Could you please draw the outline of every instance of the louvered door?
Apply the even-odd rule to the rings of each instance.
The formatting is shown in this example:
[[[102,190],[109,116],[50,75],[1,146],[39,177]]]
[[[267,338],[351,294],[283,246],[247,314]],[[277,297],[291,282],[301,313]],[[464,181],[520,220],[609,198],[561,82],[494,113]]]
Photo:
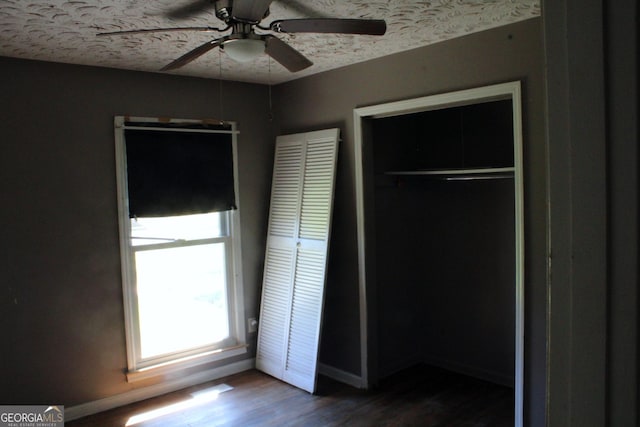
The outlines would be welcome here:
[[[273,376],[312,393],[315,391],[320,331],[323,304],[337,154],[338,128],[320,131],[278,137],[276,145],[268,234],[263,283],[256,363],[257,368]]]

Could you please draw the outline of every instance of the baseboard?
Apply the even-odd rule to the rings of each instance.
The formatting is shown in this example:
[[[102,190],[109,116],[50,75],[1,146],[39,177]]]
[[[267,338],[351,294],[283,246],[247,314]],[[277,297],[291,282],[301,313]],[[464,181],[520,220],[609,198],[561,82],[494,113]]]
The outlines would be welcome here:
[[[191,386],[214,380],[255,368],[255,358],[244,360],[227,365],[207,370],[178,379],[136,389],[120,394],[70,407],[65,407],[65,420],[69,421],[143,400],[182,389]]]
[[[335,380],[357,388],[363,388],[363,382],[361,376],[356,375],[339,369],[331,366],[319,363],[318,368],[319,373],[330,378]]]
[[[424,363],[444,369],[454,372],[470,376],[483,380],[509,387],[514,387],[514,377],[493,371],[486,370],[472,366],[455,362],[442,359],[432,358],[426,358],[422,361]]]

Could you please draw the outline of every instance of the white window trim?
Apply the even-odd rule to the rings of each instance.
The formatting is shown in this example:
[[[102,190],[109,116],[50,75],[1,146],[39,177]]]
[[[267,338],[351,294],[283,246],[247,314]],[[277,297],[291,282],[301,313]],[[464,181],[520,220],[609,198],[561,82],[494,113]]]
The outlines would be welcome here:
[[[134,382],[217,361],[247,353],[246,334],[244,315],[244,303],[241,256],[240,213],[237,168],[237,132],[235,122],[224,122],[232,127],[230,131],[207,130],[189,130],[195,132],[228,133],[232,135],[234,186],[236,201],[236,209],[230,212],[228,225],[231,237],[227,247],[232,253],[231,271],[228,275],[230,299],[233,303],[229,305],[230,317],[232,321],[231,332],[236,341],[227,347],[214,349],[207,348],[185,353],[180,353],[182,357],[171,356],[156,360],[156,364],[150,364],[138,358],[140,343],[138,335],[138,312],[135,305],[134,288],[131,284],[135,283],[135,274],[132,263],[132,253],[128,199],[126,162],[126,154],[124,134],[125,129],[136,129],[136,125],[125,125],[125,122],[199,124],[210,122],[197,120],[167,119],[121,116],[115,116],[114,121],[117,187],[122,281],[123,290],[128,371],[126,374],[128,382]],[[147,130],[151,129],[167,131],[167,128],[143,127]],[[171,129],[171,131],[184,131],[177,129]]]

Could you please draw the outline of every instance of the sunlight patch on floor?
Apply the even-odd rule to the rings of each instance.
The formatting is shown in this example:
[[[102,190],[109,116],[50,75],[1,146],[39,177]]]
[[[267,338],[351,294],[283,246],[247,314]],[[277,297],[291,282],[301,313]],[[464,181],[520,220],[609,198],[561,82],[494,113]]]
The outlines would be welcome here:
[[[191,398],[183,401],[168,405],[149,411],[135,415],[129,418],[125,426],[132,426],[164,416],[182,411],[210,402],[216,400],[219,394],[233,389],[234,388],[226,384],[218,384],[218,385],[192,393],[191,394]]]

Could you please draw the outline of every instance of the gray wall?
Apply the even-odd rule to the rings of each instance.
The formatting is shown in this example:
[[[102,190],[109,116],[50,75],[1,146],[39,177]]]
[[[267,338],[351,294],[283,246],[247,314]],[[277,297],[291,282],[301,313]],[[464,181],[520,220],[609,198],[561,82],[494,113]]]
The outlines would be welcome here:
[[[547,92],[547,128],[549,149],[550,217],[549,225],[551,262],[549,278],[549,401],[547,426],[639,426],[638,349],[638,122],[639,93],[638,88],[638,24],[640,11],[636,0],[607,1],[599,0],[574,1],[556,0],[543,3]]]
[[[0,85],[2,94],[0,180],[2,236],[0,322],[2,333],[0,352],[0,400],[3,404],[55,402],[70,406],[127,391],[135,386],[125,380],[126,360],[117,217],[113,116],[119,114],[189,118],[219,118],[218,81],[0,58]],[[242,235],[244,290],[247,316],[256,316],[261,282],[273,149],[272,129],[268,119],[267,91],[263,86],[224,82],[224,105],[225,118],[237,121],[240,133],[238,140],[239,186]],[[252,357],[253,345],[246,357]],[[135,383],[136,388],[149,383]]]
[[[544,93],[541,19],[531,19],[523,22],[379,59],[279,85],[275,92],[276,119],[280,125],[280,134],[338,126],[342,131],[328,277],[325,318],[321,347],[321,361],[356,375],[360,373],[357,250],[356,232],[353,121],[353,108],[501,82],[523,80],[525,205],[525,314],[526,318],[525,385],[527,417],[532,426],[544,424],[545,398],[546,234],[546,180],[546,151],[544,129]]]

